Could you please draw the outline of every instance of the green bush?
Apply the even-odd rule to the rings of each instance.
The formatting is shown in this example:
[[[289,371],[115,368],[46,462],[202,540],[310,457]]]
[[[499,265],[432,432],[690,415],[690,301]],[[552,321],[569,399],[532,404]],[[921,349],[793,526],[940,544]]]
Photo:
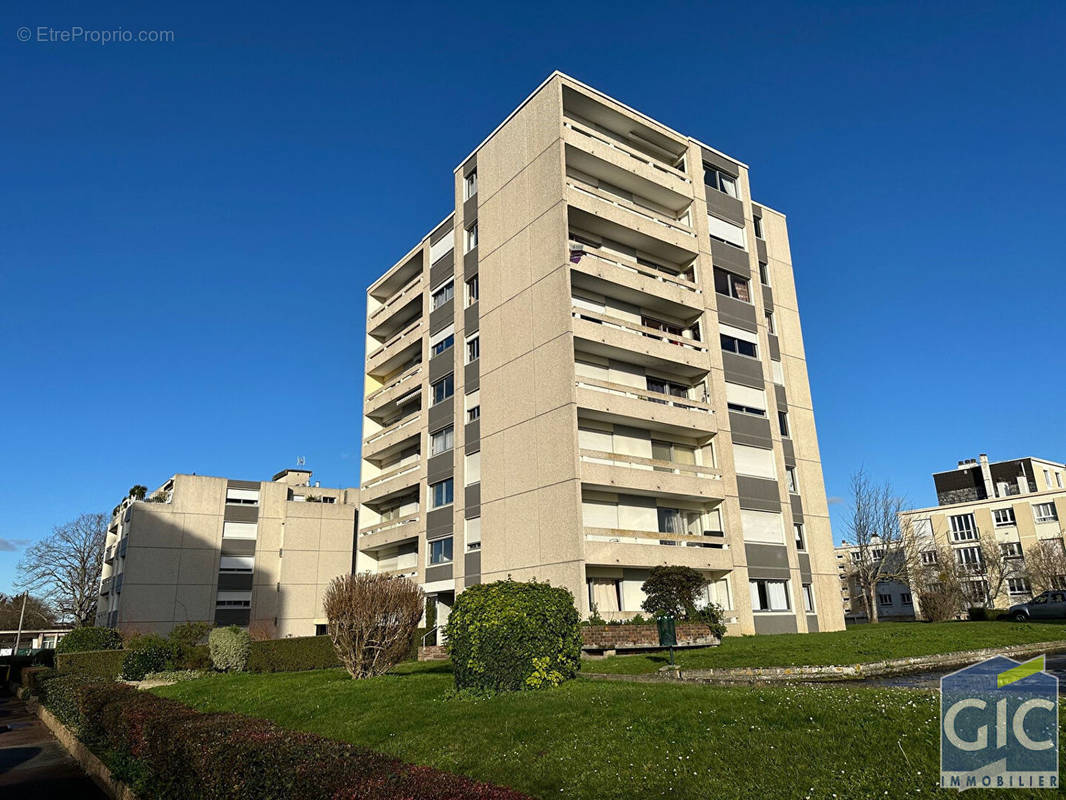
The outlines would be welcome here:
[[[57,654],[92,651],[113,650],[118,650],[122,648],[122,639],[118,632],[114,629],[102,627],[80,627],[74,629],[63,637],[58,643],[56,649]]]
[[[222,671],[244,671],[250,658],[251,642],[248,631],[238,626],[229,626],[222,628],[214,628],[209,635],[209,645],[211,661],[215,669]]]
[[[335,668],[341,665],[329,636],[311,636],[253,642],[247,664],[247,671],[263,673],[297,671],[330,668]]]
[[[80,688],[92,684],[100,683],[101,679],[86,675],[61,673],[39,681],[37,693],[42,704],[66,726],[76,734],[81,734],[81,719],[79,711],[77,693]]]
[[[1004,620],[1009,618],[1008,611],[1003,609],[988,608],[982,607],[970,607],[967,612],[969,621],[995,621]]]
[[[189,649],[206,644],[208,636],[214,625],[208,622],[185,622],[174,627],[170,633],[168,638],[181,649]]]
[[[125,651],[119,650],[103,650],[99,651],[76,652],[56,655],[56,668],[61,673],[112,680],[117,678],[121,672]]]
[[[147,681],[163,681],[171,683],[178,683],[203,678],[208,676],[212,673],[202,670],[186,670],[171,670],[147,673],[143,679]]]
[[[453,662],[456,688],[487,692],[508,691],[544,688],[557,685],[573,677],[580,668],[581,640],[578,614],[570,591],[534,581],[526,583],[507,580],[470,586],[457,596],[446,627],[448,646]]]
[[[121,677],[125,680],[138,681],[143,680],[147,673],[164,671],[173,667],[171,648],[150,643],[138,648],[127,650],[122,662]]]

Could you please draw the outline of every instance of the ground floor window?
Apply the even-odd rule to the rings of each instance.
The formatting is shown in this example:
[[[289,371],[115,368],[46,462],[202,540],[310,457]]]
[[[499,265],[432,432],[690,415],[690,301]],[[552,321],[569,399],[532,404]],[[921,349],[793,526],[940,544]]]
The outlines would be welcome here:
[[[885,606],[893,606],[893,596],[889,593],[878,593],[878,601],[880,605]]]
[[[803,593],[804,607],[806,612],[811,613],[814,611],[814,601],[812,588],[811,584],[803,584],[802,587]]]
[[[751,598],[753,611],[785,611],[790,610],[790,606],[788,594],[788,581],[756,579],[750,581]]]
[[[315,624],[315,636],[324,636],[328,634],[328,624]]]
[[[590,607],[595,609],[598,613],[621,611],[621,589],[619,580],[610,578],[589,578],[587,582],[588,586]]]

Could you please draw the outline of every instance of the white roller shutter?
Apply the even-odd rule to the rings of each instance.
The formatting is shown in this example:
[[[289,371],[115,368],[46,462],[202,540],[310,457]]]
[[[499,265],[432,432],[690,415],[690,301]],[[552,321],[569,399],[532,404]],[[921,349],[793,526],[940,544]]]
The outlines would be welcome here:
[[[746,242],[744,228],[735,225],[712,215],[708,215],[709,231],[712,237],[718,238],[735,245],[746,250]]]
[[[733,444],[735,469],[738,474],[770,479],[777,479],[773,451],[744,445]]]
[[[254,540],[257,536],[257,524],[244,522],[228,522],[224,522],[223,534],[223,538],[234,539],[249,539]]]
[[[784,544],[784,531],[782,514],[775,512],[769,512],[741,509],[741,517],[743,536],[745,542]]]
[[[441,240],[436,243],[431,245],[430,250],[430,263],[434,263],[446,255],[454,249],[454,235],[451,230]]]
[[[765,391],[737,384],[726,382],[726,393],[727,403],[735,404],[750,408],[757,409],[765,412],[767,408],[767,404]]]

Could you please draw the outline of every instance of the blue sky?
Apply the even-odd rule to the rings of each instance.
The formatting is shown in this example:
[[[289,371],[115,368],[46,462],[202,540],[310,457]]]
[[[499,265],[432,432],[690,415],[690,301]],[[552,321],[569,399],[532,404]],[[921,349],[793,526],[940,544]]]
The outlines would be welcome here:
[[[43,3],[9,3],[0,15],[0,445],[0,592],[10,588],[21,547],[81,512],[110,509],[134,482],[155,486],[177,471],[263,479],[303,455],[324,485],[352,485],[358,478],[364,287],[449,211],[452,168],[550,72],[558,68],[749,164],[755,199],[787,213],[828,494],[845,497],[849,475],[861,464],[919,505],[934,502],[930,473],[985,451],[994,459],[1033,454],[1063,461],[1063,215],[1066,4],[1056,3],[601,4],[409,4],[363,9],[351,4],[184,4],[165,11],[138,4]],[[170,44],[19,42],[19,26],[175,31]],[[844,531],[836,504],[835,536]]]

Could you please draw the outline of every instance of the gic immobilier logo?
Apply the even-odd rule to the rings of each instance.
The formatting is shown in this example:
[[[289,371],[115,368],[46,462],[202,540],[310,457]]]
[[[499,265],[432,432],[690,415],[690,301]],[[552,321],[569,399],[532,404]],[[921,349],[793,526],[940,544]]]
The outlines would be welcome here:
[[[941,680],[941,787],[962,790],[970,788],[1058,788],[1058,678],[1044,671],[1044,655],[1021,663],[1001,655],[944,676]]]

